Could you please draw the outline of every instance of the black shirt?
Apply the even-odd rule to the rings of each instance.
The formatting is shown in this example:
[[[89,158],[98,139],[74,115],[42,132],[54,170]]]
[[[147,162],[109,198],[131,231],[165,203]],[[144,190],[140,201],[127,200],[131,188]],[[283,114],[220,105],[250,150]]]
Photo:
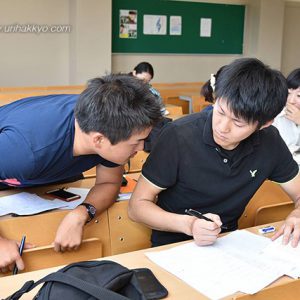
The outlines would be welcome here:
[[[289,181],[297,175],[298,167],[286,145],[280,136],[277,129],[273,126],[257,131],[243,141],[231,152],[225,151],[214,142],[212,131],[212,111],[196,113],[167,124],[144,166],[142,172],[143,176],[158,187],[165,188],[158,196],[157,205],[167,211],[180,214],[184,214],[185,209],[190,208],[198,210],[202,213],[212,213],[220,215],[222,222],[230,230],[236,230],[237,222],[249,201],[260,186],[267,179],[282,183]],[[192,237],[179,233],[165,232],[153,230],[152,235],[152,242],[154,246],[190,239]]]

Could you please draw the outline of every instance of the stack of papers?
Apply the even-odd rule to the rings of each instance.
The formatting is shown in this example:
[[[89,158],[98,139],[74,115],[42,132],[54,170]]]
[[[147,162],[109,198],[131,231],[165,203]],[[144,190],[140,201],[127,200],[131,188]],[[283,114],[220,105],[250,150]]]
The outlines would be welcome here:
[[[244,230],[240,230],[219,238],[215,244],[210,246],[199,247],[193,242],[178,246],[167,250],[156,252],[149,252],[145,255],[154,262],[190,285],[201,293],[212,299],[220,299],[226,296],[231,295],[239,291],[249,294],[254,294],[274,281],[283,275],[292,275],[297,278],[300,274],[300,266],[295,263],[299,261],[299,254],[300,248],[285,248],[285,251],[298,251],[292,259],[290,255],[277,250],[282,247],[280,239],[275,243],[269,239],[249,232]],[[298,259],[294,258],[297,254]],[[272,251],[273,255],[269,255]]]

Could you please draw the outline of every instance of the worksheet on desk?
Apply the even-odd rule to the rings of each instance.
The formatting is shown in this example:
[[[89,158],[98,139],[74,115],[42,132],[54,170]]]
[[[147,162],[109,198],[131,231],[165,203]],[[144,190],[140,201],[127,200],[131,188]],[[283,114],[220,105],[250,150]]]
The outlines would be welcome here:
[[[30,215],[35,214],[41,212],[63,207],[67,205],[67,203],[59,200],[55,200],[51,201],[43,199],[35,194],[25,192],[15,194],[7,196],[0,197],[0,216],[13,213],[19,215]]]
[[[209,246],[199,247],[193,242],[185,244],[162,251],[146,253],[146,256],[154,262],[187,283],[197,290],[211,299],[220,299],[224,297],[235,293],[239,291],[245,293],[252,294],[257,292],[274,281],[281,276],[289,272],[293,267],[293,263],[273,259],[263,252],[263,251],[272,241],[264,237],[253,234],[247,231],[241,230],[232,233],[218,239],[214,245]]]

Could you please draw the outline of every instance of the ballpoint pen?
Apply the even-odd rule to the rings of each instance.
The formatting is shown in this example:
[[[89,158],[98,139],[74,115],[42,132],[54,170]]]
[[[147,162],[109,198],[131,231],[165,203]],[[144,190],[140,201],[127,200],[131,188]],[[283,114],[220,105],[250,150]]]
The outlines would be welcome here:
[[[193,209],[186,209],[185,212],[186,213],[189,215],[196,217],[200,219],[203,219],[210,222],[214,222],[213,220],[205,216],[201,213]],[[227,230],[228,229],[227,226],[225,226],[221,225],[221,229]]]
[[[20,241],[19,252],[20,256],[22,256],[23,251],[25,244],[26,236],[23,236],[21,242]],[[18,272],[18,268],[16,264],[15,265],[13,271],[13,275],[16,275]]]

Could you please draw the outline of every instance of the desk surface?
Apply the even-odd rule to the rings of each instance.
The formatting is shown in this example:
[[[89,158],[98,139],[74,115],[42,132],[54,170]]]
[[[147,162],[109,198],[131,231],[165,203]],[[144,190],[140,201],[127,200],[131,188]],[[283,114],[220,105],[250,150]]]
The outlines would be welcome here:
[[[182,299],[196,300],[208,299],[173,275],[169,273],[152,262],[143,254],[146,252],[153,251],[157,251],[169,248],[179,244],[168,245],[160,247],[132,252],[103,258],[103,259],[115,261],[131,269],[132,268],[146,267],[151,269],[156,276],[167,289],[169,291],[169,295],[167,299],[177,300]],[[53,268],[45,269],[37,271],[11,276],[0,278],[0,297],[7,297],[21,287],[27,280],[37,280],[50,273],[60,268],[61,267],[55,267]],[[283,278],[271,285],[270,287],[291,281],[293,279]],[[22,299],[31,299],[37,292],[39,287],[30,293],[23,296]],[[263,226],[259,226],[248,229],[256,234],[258,228]],[[280,226],[281,222],[273,223],[277,228]],[[235,299],[232,296],[231,297],[227,297],[224,299]]]

